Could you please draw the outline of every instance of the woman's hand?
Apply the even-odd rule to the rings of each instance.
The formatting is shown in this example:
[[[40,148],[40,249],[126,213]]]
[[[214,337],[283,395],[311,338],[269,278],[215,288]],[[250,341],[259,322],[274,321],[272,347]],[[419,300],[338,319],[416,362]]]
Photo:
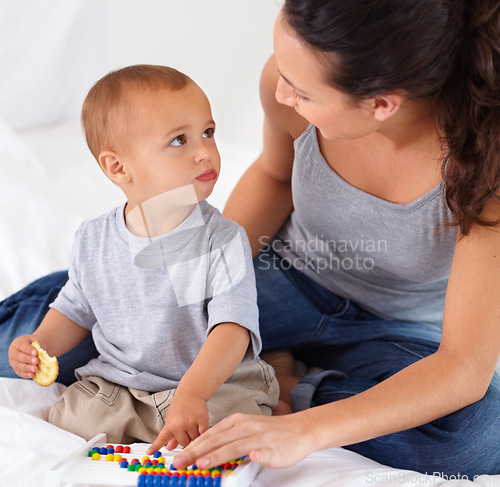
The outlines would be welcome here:
[[[201,469],[207,469],[241,457],[247,455],[254,461],[259,463],[268,468],[284,468],[294,465],[314,451],[315,447],[310,434],[310,429],[306,427],[301,413],[270,417],[237,413],[226,418],[199,437],[180,453],[176,457],[173,463],[176,468],[180,469],[194,463]]]

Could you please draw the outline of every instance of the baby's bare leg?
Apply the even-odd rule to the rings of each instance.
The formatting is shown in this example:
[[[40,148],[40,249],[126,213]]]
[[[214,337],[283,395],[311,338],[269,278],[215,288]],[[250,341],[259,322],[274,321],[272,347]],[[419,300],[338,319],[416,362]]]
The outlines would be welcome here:
[[[292,404],[290,396],[290,392],[300,380],[294,374],[294,358],[292,353],[287,350],[279,350],[281,351],[270,352],[262,355],[262,358],[273,367],[280,386],[280,402],[277,407],[273,410],[273,415],[288,414],[292,412]]]

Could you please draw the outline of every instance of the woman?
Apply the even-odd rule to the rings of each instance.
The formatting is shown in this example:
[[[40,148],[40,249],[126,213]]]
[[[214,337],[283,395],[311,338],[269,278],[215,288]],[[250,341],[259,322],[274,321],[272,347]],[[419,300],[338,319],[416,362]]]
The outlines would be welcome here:
[[[253,246],[258,287],[261,330],[265,349],[280,378],[283,402],[293,406],[297,413],[267,418],[237,415],[228,418],[190,444],[174,461],[179,468],[195,461],[203,469],[244,454],[268,467],[289,467],[317,449],[342,446],[389,465],[426,472],[467,475],[500,473],[500,382],[494,371],[500,348],[500,265],[500,214],[498,58],[498,4],[489,0],[465,7],[465,0],[351,0],[287,0],[274,28],[275,54],[264,67],[260,93],[265,114],[263,153],[239,182],[224,213],[244,226]],[[300,381],[293,375],[292,360],[299,359],[310,369]]]
[[[275,53],[262,72],[261,95],[265,116],[263,153],[237,184],[224,213],[244,226],[257,255],[255,259],[262,338],[267,351],[288,349],[309,367],[318,366],[325,371],[306,376],[297,384],[290,367],[290,356],[278,351],[265,357],[276,366],[285,401],[290,388],[295,414],[268,418],[231,416],[196,440],[176,458],[178,468],[195,460],[202,469],[246,453],[269,468],[290,466],[317,449],[343,446],[391,466],[427,472],[468,475],[500,473],[500,380],[494,373],[500,349],[500,195],[499,1],[387,0],[286,0],[274,29]]]

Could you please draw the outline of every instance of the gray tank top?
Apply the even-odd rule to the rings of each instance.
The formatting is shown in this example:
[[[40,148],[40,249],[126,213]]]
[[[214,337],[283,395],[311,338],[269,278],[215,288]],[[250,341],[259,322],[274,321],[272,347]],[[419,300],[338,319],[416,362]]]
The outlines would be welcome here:
[[[452,214],[446,204],[441,184],[416,200],[406,204],[399,204],[387,201],[353,187],[330,168],[320,152],[315,127],[311,125],[295,142],[295,157],[292,176],[294,210],[271,244],[274,251],[284,259],[281,266],[293,266],[337,295],[350,299],[372,313],[387,319],[418,322],[442,326],[444,299],[457,237],[457,228],[451,226]]]

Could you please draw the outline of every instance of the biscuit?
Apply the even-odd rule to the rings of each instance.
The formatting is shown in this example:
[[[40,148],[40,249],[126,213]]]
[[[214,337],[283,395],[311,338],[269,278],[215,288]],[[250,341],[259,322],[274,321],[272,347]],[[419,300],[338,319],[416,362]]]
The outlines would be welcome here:
[[[38,366],[38,370],[32,379],[38,384],[45,387],[51,385],[56,379],[58,375],[59,371],[59,367],[58,362],[56,357],[50,357],[45,350],[41,348],[39,342],[35,340],[31,345],[37,350],[39,362]]]

